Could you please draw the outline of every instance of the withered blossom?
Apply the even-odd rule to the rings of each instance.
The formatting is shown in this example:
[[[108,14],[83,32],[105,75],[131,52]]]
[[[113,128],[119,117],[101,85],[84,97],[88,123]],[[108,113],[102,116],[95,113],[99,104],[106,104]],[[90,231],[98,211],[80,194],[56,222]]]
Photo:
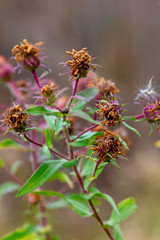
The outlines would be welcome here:
[[[102,77],[100,77],[99,81],[97,81],[96,85],[99,90],[99,97],[100,99],[104,97],[104,96],[106,97],[110,95],[114,95],[118,93],[119,91],[116,86],[115,83],[110,80],[106,80]]]
[[[71,79],[76,78],[81,78],[86,77],[90,68],[92,68],[95,72],[96,68],[92,63],[92,58],[88,53],[86,50],[87,50],[87,48],[83,48],[79,51],[75,51],[77,50],[72,49],[72,52],[66,51],[66,53],[70,55],[72,58],[72,60],[68,60],[65,64],[65,65],[69,66],[71,74]]]
[[[21,63],[23,64],[24,68],[26,68],[28,70],[33,71],[38,68],[40,64],[40,60],[43,58],[39,56],[41,49],[41,45],[42,47],[43,43],[41,40],[39,43],[35,43],[34,45],[30,43],[29,44],[25,38],[22,43],[19,45],[14,46],[14,48],[12,50],[12,55],[15,55],[15,59],[18,65]]]
[[[121,108],[121,107],[118,102],[114,100],[115,101],[106,101],[104,102],[100,101],[97,105],[98,108],[97,113],[101,115],[99,116],[104,119],[101,123],[104,125],[109,126],[115,126],[119,123],[120,124],[123,120],[121,116],[122,109]]]
[[[23,112],[23,110],[18,104],[17,106],[13,106],[15,107],[9,109],[4,119],[3,120],[6,124],[8,127],[8,131],[10,130],[14,130],[16,132],[21,133],[25,132],[27,125],[26,118],[27,120],[27,114]]]
[[[47,105],[51,105],[55,103],[56,99],[56,92],[58,88],[57,88],[56,84],[52,83],[49,85],[47,84],[40,89],[41,91],[38,93],[42,95],[43,99]]]
[[[116,135],[116,134],[109,131],[106,131],[102,137],[97,140],[95,140],[94,145],[96,145],[92,147],[89,149],[93,150],[92,156],[96,157],[100,162],[106,162],[110,160],[110,158],[116,158],[117,160],[117,155],[121,154],[121,152],[122,146],[120,141]]]

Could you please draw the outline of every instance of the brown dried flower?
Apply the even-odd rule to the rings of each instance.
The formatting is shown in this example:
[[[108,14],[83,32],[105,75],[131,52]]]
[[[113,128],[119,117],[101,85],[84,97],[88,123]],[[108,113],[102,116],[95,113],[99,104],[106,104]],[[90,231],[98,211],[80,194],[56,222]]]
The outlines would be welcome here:
[[[50,85],[46,85],[41,88],[41,92],[40,93],[43,97],[46,103],[46,104],[50,105],[54,103],[55,103],[56,99],[55,94],[58,88],[57,88],[56,84],[52,83]]]
[[[88,53],[86,50],[88,48],[84,48],[79,51],[72,49],[72,52],[67,51],[65,52],[71,56],[72,56],[72,60],[69,60],[64,64],[70,67],[71,75],[72,75],[71,79],[76,78],[82,78],[87,76],[88,71],[91,66],[95,72],[96,68],[96,67],[91,64],[92,60],[92,58]]]
[[[35,43],[35,45],[28,43],[26,39],[24,39],[22,44],[20,45],[16,45],[12,50],[12,55],[15,55],[15,59],[19,65],[19,62],[22,62],[24,67],[32,71],[36,69],[40,64],[39,56],[40,50],[40,48],[43,44],[43,42]]]
[[[105,118],[106,119],[101,122],[104,125],[111,126],[115,126],[119,123],[120,124],[123,120],[121,116],[122,109],[121,108],[118,102],[116,101],[109,101],[111,102],[105,101],[107,102],[100,102],[96,105],[101,109],[97,110],[98,115],[99,114],[100,114],[101,118]]]
[[[110,80],[105,80],[102,76],[97,83],[96,86],[97,86],[99,90],[100,98],[104,97],[104,96],[106,97],[112,94],[113,95],[118,93],[119,91],[116,86],[115,83]]]
[[[95,155],[97,159],[101,162],[105,162],[109,161],[110,158],[117,158],[117,155],[120,154],[121,154],[121,143],[118,138],[117,138],[115,133],[111,133],[110,131],[106,131],[103,136],[99,139],[94,142],[95,146],[90,149],[94,151],[91,156]]]
[[[9,130],[13,130],[19,133],[20,133],[24,132],[27,126],[26,122],[27,114],[25,113],[23,113],[23,109],[18,105],[11,108],[10,108],[3,121],[4,121],[9,128],[7,129]]]

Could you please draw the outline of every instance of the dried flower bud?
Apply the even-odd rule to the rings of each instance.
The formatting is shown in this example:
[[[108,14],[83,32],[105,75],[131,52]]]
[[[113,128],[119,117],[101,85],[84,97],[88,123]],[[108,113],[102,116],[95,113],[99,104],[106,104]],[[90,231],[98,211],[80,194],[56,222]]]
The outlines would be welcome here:
[[[105,118],[101,123],[104,125],[111,126],[115,126],[119,123],[120,124],[123,120],[121,116],[122,109],[121,108],[121,107],[117,101],[112,101],[108,102],[110,101],[101,102],[101,101],[96,105],[101,109],[97,110],[98,115],[99,113],[101,117],[101,118]]]
[[[109,161],[111,157],[113,158],[117,158],[117,155],[120,154],[121,154],[121,143],[118,138],[117,138],[115,133],[111,133],[110,131],[106,131],[103,136],[99,139],[95,141],[94,145],[96,145],[90,149],[94,151],[91,156],[95,156],[96,158],[100,160],[100,162],[105,162]]]
[[[99,90],[99,95],[100,95],[99,97],[100,99],[104,97],[104,96],[106,97],[112,94],[113,95],[118,93],[119,91],[119,89],[117,89],[115,83],[109,80],[105,80],[102,76],[97,83],[96,85]]]
[[[72,60],[68,60],[65,64],[65,65],[69,66],[71,73],[71,79],[76,78],[82,78],[87,76],[89,70],[91,66],[95,72],[96,68],[96,67],[91,64],[92,60],[92,58],[88,53],[86,50],[88,48],[84,48],[79,51],[72,49],[72,52],[67,51],[65,52],[71,56],[72,56]]]
[[[23,109],[18,105],[11,108],[10,108],[3,121],[4,121],[9,128],[7,129],[10,130],[14,130],[16,132],[21,133],[25,132],[27,125],[26,121],[27,117],[27,114],[23,112]]]
[[[56,96],[55,95],[58,88],[57,87],[54,83],[49,84],[51,85],[45,85],[45,86],[41,88],[41,90],[40,94],[42,95],[43,99],[47,105],[53,105],[51,104],[55,103],[56,99]]]
[[[28,196],[28,202],[32,205],[34,205],[40,202],[41,196],[37,194],[33,193],[29,193]]]
[[[16,45],[12,50],[12,55],[15,55],[15,59],[17,62],[17,64],[22,63],[24,68],[26,68],[28,70],[33,71],[39,67],[41,58],[39,56],[40,51],[43,44],[43,42],[36,43],[35,45],[28,43],[26,39],[24,39],[22,44],[20,45]]]
[[[7,81],[11,80],[12,75],[14,70],[13,68],[7,61],[3,56],[0,56],[0,80],[2,80],[4,82],[9,82]]]

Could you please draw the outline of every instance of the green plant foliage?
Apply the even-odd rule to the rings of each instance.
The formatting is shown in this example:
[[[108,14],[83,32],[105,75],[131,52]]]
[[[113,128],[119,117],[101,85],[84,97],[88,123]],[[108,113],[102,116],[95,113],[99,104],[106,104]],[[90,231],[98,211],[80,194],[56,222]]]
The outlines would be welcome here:
[[[105,221],[105,226],[107,227],[114,226],[118,224],[119,224],[126,219],[137,209],[137,205],[135,203],[135,199],[133,198],[128,198],[124,200],[118,204],[118,210],[120,214],[120,217],[118,217],[115,211],[116,210],[113,210],[110,217],[108,221]]]
[[[7,138],[3,140],[0,142],[0,149],[8,149],[6,148],[11,149],[23,150],[24,148],[24,147],[15,141],[11,139]]]
[[[43,235],[40,231],[40,227],[36,226],[28,225],[30,224],[26,224],[21,228],[17,229],[11,233],[1,239],[2,240],[45,240],[44,233]]]
[[[25,113],[29,113],[29,114],[37,116],[39,115],[54,116],[61,117],[64,115],[57,110],[51,109],[46,108],[42,106],[37,106],[35,107],[31,107],[24,111]]]
[[[53,180],[57,179],[63,183],[67,183],[70,188],[73,188],[73,182],[68,175],[69,174],[67,174],[63,172],[56,172],[47,180],[50,181],[55,181]]]
[[[115,211],[116,214],[118,218],[120,218],[120,214],[118,209],[112,197],[106,194],[99,192],[99,190],[95,188],[91,188],[91,189],[88,195],[86,195],[82,193],[81,195],[82,195],[84,199],[88,200],[96,197],[105,199],[108,203],[109,202],[112,207]]]
[[[1,169],[4,165],[4,163],[2,159],[0,157],[0,167]]]
[[[34,193],[46,196],[56,196],[66,201],[72,209],[73,210],[83,217],[88,217],[92,215],[93,215],[91,211],[90,210],[88,202],[84,197],[78,194],[73,194],[65,195],[65,196],[57,192],[51,191],[37,191]]]
[[[70,143],[71,146],[76,147],[82,147],[87,146],[92,144],[94,142],[91,140],[94,140],[96,136],[102,135],[104,133],[100,132],[93,132],[89,131],[85,133],[73,142]],[[77,136],[72,136],[71,139],[73,139]]]
[[[129,125],[124,121],[122,123],[125,127],[134,132],[140,137],[141,137],[141,135],[137,129],[133,127],[132,127]]]
[[[94,118],[92,118],[86,113],[80,110],[76,110],[78,111],[72,112],[73,113],[68,116],[74,116],[79,117],[89,122],[96,124],[100,124],[100,122],[95,120],[92,119]]]
[[[12,174],[14,174],[15,175],[18,169],[22,164],[22,161],[17,161],[13,163],[10,170]]]
[[[122,237],[122,233],[119,226],[117,225],[116,225],[113,227],[114,231],[114,240],[124,240],[123,235]]]
[[[47,161],[41,164],[39,168],[37,170],[28,180],[19,191],[17,194],[17,198],[18,197],[22,196],[33,191],[46,182],[49,178],[52,175],[62,167],[65,162],[66,164],[66,160],[62,159],[60,160],[53,160]]]
[[[46,128],[46,143],[47,147],[52,149],[53,147],[52,139],[51,135],[50,130]]]

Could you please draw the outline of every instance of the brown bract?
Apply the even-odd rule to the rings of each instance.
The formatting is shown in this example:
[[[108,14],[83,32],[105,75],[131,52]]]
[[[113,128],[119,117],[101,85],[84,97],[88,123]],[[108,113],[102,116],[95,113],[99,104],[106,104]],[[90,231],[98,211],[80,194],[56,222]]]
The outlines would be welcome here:
[[[117,154],[121,154],[121,143],[118,138],[117,138],[115,133],[111,133],[110,131],[106,131],[103,136],[103,137],[95,141],[95,146],[90,149],[94,151],[91,156],[96,156],[97,159],[101,161],[99,162],[107,162],[111,157],[113,158],[117,158]]]
[[[12,55],[15,55],[15,60],[16,60],[18,64],[20,61],[29,60],[30,56],[31,57],[39,58],[38,57],[40,51],[40,47],[44,44],[43,43],[41,40],[39,43],[35,43],[35,45],[34,45],[30,43],[29,44],[25,38],[23,41],[24,42],[20,44],[22,45],[15,45],[13,49],[12,50]]]
[[[76,78],[82,78],[87,76],[88,71],[91,66],[95,72],[96,68],[96,67],[91,64],[92,58],[88,53],[86,50],[88,48],[84,48],[79,51],[72,49],[72,52],[67,51],[65,52],[71,56],[72,56],[72,60],[69,60],[64,64],[70,67],[71,71],[71,79]]]
[[[45,86],[41,88],[41,94],[45,96],[50,96],[54,93],[57,88],[55,84],[53,83],[49,85],[45,85]]]
[[[120,113],[121,111],[119,107],[116,103],[102,103],[100,102],[96,105],[101,109],[97,110],[98,115],[99,113],[101,117],[102,118],[106,118],[101,122],[103,125],[112,126],[116,126],[119,122],[119,124],[123,121],[125,121],[122,118]]]
[[[13,130],[17,132],[21,133],[25,131],[27,123],[26,125],[26,121],[27,115],[26,113],[23,113],[23,109],[18,105],[12,108],[10,108],[3,121],[4,121],[9,128],[7,129],[9,130]]]

